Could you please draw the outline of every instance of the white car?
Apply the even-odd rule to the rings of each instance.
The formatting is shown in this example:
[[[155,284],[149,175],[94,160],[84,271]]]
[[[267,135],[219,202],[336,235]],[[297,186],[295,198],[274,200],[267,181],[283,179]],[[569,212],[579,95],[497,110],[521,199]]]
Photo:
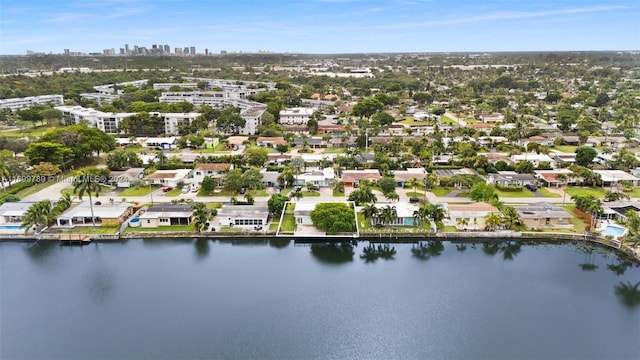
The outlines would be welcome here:
[[[181,191],[182,194],[185,194],[189,192],[190,190],[190,186],[188,185],[184,185]]]
[[[197,185],[193,185],[191,189],[192,192],[197,193],[199,190],[199,186]]]

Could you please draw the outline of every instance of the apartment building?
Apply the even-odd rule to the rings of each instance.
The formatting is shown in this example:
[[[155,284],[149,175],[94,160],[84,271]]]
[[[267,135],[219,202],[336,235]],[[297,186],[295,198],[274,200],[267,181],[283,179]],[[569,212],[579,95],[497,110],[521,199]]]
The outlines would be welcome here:
[[[4,109],[17,110],[28,108],[35,105],[44,105],[49,104],[54,105],[62,105],[64,100],[62,95],[42,95],[40,96],[35,96],[19,98],[0,99],[0,109]]]
[[[294,108],[288,108],[280,111],[280,115],[279,124],[287,124],[291,125],[296,124],[300,125],[303,124],[307,124],[314,111],[314,108],[305,108],[298,107]]]

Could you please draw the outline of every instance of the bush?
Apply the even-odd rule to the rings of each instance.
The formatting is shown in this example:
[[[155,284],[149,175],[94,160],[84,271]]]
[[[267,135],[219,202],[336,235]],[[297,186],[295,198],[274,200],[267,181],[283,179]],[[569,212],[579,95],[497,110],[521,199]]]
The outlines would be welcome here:
[[[30,187],[34,186],[36,183],[35,181],[23,181],[11,185],[11,187],[7,189],[7,194],[15,195],[16,194],[21,191]]]
[[[519,192],[523,190],[525,188],[522,186],[505,186],[501,184],[497,183],[496,184],[496,189],[506,192]]]
[[[0,197],[0,204],[2,204],[6,202],[15,202],[20,201],[20,199],[17,195],[11,194],[5,194],[1,196]]]

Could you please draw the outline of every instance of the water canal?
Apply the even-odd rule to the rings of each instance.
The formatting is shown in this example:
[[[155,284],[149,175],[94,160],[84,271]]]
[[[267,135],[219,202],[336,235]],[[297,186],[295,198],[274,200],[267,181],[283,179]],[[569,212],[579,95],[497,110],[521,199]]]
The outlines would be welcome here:
[[[201,240],[132,240],[122,243],[95,243],[81,247],[52,244],[0,243],[0,359],[167,359],[226,358],[230,359],[269,358],[321,359],[330,358],[510,358],[636,359],[640,357],[640,308],[637,284],[640,280],[640,268],[598,248],[570,245],[497,243],[493,245],[440,243],[394,244],[395,252],[368,248],[368,242],[351,245],[308,245],[279,240],[263,241],[221,241]]]

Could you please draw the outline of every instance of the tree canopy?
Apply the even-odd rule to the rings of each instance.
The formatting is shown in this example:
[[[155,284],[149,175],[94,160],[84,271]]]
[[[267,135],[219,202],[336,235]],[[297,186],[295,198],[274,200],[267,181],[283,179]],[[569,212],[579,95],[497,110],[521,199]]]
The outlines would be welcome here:
[[[315,209],[310,212],[310,217],[315,227],[332,235],[348,232],[353,232],[356,230],[356,226],[354,210],[348,205],[344,203],[321,203],[316,205]]]

